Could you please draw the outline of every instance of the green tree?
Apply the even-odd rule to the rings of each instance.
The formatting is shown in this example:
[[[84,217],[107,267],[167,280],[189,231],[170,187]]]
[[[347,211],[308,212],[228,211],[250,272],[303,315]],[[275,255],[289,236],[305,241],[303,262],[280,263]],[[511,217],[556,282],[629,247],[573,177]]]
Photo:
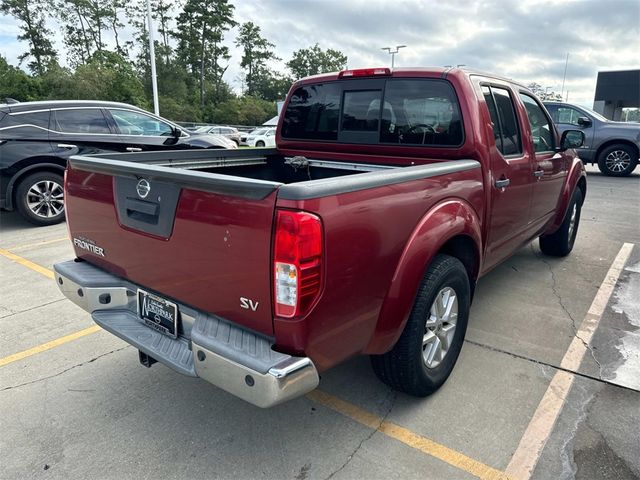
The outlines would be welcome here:
[[[527,88],[533,92],[540,100],[545,101],[562,101],[562,97],[561,94],[549,90],[550,87],[544,87],[537,83],[534,82],[527,85]]]
[[[125,8],[124,0],[58,0],[56,7],[59,19],[63,26],[64,36],[64,43],[67,48],[69,61],[74,66],[86,63],[94,52],[100,52],[105,49],[104,36],[109,29],[114,33],[118,53],[124,54],[124,46],[120,44],[119,30],[125,27],[119,19],[121,13]]]
[[[39,99],[39,91],[36,82],[22,70],[9,64],[4,57],[0,56],[0,104],[7,98],[11,98],[20,101],[29,101]]]
[[[158,54],[163,57],[165,65],[169,66],[172,49],[170,43],[171,31],[170,26],[172,19],[172,15],[173,3],[171,3],[167,0],[157,0],[151,4],[153,18],[157,21],[157,28],[161,38],[160,44],[157,49]]]
[[[286,96],[293,81],[289,76],[284,75],[267,70],[259,73],[256,78],[255,92],[258,97],[268,101],[274,102],[278,100],[283,100]]]
[[[297,79],[312,75],[342,70],[347,66],[347,57],[342,52],[332,49],[323,50],[316,44],[313,46],[305,49],[301,49],[294,52],[291,60],[286,65],[291,71],[294,78]]]
[[[212,109],[210,116],[204,118],[206,121],[236,125],[259,125],[277,114],[275,103],[266,101],[258,98],[247,96],[231,98],[225,101],[221,102]]]
[[[198,78],[200,105],[204,110],[206,90],[209,79],[212,83],[215,94],[214,101],[219,101],[219,94],[221,90],[222,78],[228,66],[220,66],[221,61],[227,61],[230,57],[228,47],[223,45],[224,35],[230,28],[236,25],[233,16],[234,6],[227,0],[187,0],[183,9],[177,18],[177,28],[173,35],[178,40],[177,53],[178,58],[191,73]]]
[[[49,64],[56,60],[56,52],[51,42],[48,37],[52,35],[52,31],[46,27],[46,16],[47,6],[45,2],[40,0],[0,0],[0,12],[14,16],[20,23],[20,27],[23,32],[17,36],[18,40],[23,40],[27,42],[29,46],[29,50],[18,57],[21,62],[28,58],[33,59],[27,64],[32,73],[39,75],[43,74]]]
[[[239,33],[235,43],[239,47],[243,48],[243,54],[240,65],[245,71],[246,94],[250,96],[258,95],[257,86],[261,81],[261,77],[269,77],[270,73],[266,65],[267,60],[281,60],[272,52],[275,45],[260,35],[260,27],[251,22],[246,22],[240,26]]]
[[[94,54],[85,65],[77,66],[73,76],[73,81],[75,86],[73,98],[80,99],[91,99],[115,101],[127,103],[147,108],[148,104],[145,94],[143,85],[137,75],[130,62],[117,52],[101,51]]]

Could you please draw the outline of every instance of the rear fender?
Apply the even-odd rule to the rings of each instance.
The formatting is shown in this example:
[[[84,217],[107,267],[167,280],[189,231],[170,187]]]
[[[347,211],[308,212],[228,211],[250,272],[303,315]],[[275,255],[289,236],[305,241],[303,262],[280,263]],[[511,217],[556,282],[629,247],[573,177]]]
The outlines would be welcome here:
[[[470,238],[476,249],[475,258],[480,259],[482,241],[480,221],[473,208],[466,202],[460,199],[450,199],[438,204],[424,215],[407,242],[393,276],[377,322],[375,331],[364,353],[371,354],[381,354],[391,349],[398,339],[410,315],[420,283],[428,266],[433,258],[448,241],[458,236],[465,236]],[[474,286],[480,266],[478,261],[474,275],[470,280]]]
[[[583,202],[586,197],[586,170],[583,162],[576,156],[574,158],[562,190],[556,211],[556,215],[551,223],[544,232],[544,234],[552,234],[560,228],[565,216],[575,189],[576,188],[581,188],[583,196]]]

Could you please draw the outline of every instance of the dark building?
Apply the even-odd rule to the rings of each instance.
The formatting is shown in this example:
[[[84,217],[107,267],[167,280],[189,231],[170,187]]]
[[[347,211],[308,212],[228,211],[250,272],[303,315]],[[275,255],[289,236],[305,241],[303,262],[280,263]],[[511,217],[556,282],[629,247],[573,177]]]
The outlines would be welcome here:
[[[594,101],[594,110],[603,115],[609,119],[618,121],[623,120],[622,115],[623,108],[640,108],[640,70],[625,70],[621,71],[598,72],[597,82]]]

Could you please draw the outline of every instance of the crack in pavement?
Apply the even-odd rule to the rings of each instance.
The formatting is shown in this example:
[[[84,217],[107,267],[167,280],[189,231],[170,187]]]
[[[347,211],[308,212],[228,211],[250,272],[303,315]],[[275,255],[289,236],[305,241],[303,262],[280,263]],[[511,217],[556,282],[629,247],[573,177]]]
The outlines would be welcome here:
[[[74,365],[63,370],[55,374],[51,375],[27,382],[21,384],[5,387],[0,390],[2,392],[13,389],[37,383],[53,378],[57,377],[66,373],[72,370],[89,364],[94,362],[99,359],[117,352],[121,351],[125,349],[130,348],[130,345],[126,345],[126,346],[110,351],[95,357],[87,361]]]
[[[527,361],[535,364],[541,366],[549,367],[553,369],[572,374],[576,376],[595,381],[607,385],[638,393],[640,393],[640,390],[639,390],[598,377],[593,376],[576,371],[571,370],[566,368],[519,354],[478,342],[469,339],[465,339],[464,342],[476,346],[498,353],[504,354],[514,358]],[[543,371],[543,374],[546,379],[546,375]]]
[[[372,438],[375,433],[378,432],[383,423],[385,422],[393,407],[397,398],[397,391],[390,391],[391,395],[391,399],[390,404],[387,410],[374,430],[363,438],[356,447],[353,451],[347,458],[345,462],[336,470],[329,475],[325,480],[328,480],[332,478],[346,467],[352,460],[356,454],[361,448],[365,442]]]
[[[536,258],[546,265],[550,273],[552,281],[551,289],[554,295],[557,299],[560,306],[567,316],[571,321],[574,332],[574,336],[580,340],[584,346],[589,352],[594,361],[598,367],[598,378],[602,380],[602,373],[603,367],[596,357],[593,349],[590,344],[583,339],[578,333],[579,329],[576,325],[576,321],[565,305],[562,298],[557,289],[557,282],[554,271],[550,263],[544,258],[536,252],[532,242],[530,245],[532,252]]]
[[[2,307],[10,312],[9,314],[0,316],[0,319],[8,318],[14,315],[20,314],[34,310],[43,307],[67,300],[65,297],[49,302],[31,307],[24,310],[15,311],[6,307]]]

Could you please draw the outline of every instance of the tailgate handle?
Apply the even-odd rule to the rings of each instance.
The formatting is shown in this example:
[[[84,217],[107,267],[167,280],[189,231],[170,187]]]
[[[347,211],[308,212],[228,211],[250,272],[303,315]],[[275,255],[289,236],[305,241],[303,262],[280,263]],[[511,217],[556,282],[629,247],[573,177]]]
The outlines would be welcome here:
[[[133,198],[127,197],[125,203],[126,213],[128,217],[147,223],[156,224],[158,221],[158,215],[159,205],[155,203],[137,200]]]

